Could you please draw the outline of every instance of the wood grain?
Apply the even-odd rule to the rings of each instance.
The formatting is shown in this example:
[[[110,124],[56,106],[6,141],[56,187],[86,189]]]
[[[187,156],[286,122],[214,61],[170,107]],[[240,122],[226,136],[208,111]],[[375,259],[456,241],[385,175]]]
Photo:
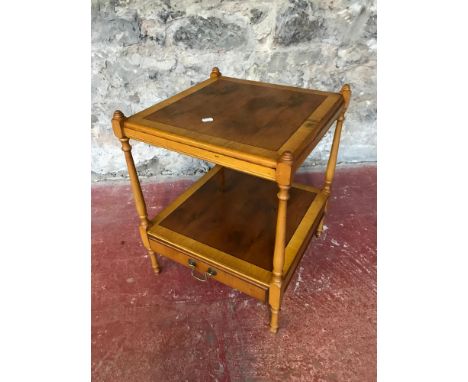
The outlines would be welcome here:
[[[221,185],[222,175],[218,172],[176,209],[163,219],[159,224],[168,229],[188,237],[195,238],[200,242],[265,269],[269,271],[273,270],[273,256],[275,239],[276,217],[278,208],[277,187],[274,183],[257,178],[248,176],[233,170],[224,169],[224,189]],[[289,213],[285,239],[287,243],[292,236],[314,198],[316,194],[297,188],[292,188],[288,208]]]
[[[223,138],[228,140],[274,151],[278,150],[306,119],[327,97],[322,95],[292,91],[288,89],[262,87],[251,84],[240,84],[235,82],[227,81],[221,79],[145,117],[145,119],[184,128],[188,130],[193,130],[206,135]],[[213,122],[205,123],[201,121],[205,117],[213,117]]]
[[[293,171],[297,169],[319,142],[344,106],[342,94],[231,78],[222,76],[218,69],[213,68],[211,78],[125,119],[124,130],[127,137],[159,146],[268,179],[275,180],[274,171],[283,152],[290,151],[295,159]],[[201,122],[203,117],[212,117],[214,121],[206,123]]]
[[[245,277],[240,277],[234,273],[225,270],[225,267],[220,267],[213,263],[213,261],[207,261],[202,259],[198,256],[180,250],[156,240],[151,240],[150,243],[152,248],[156,251],[184,266],[189,268],[188,261],[190,259],[196,259],[196,270],[201,273],[206,272],[210,266],[215,269],[218,274],[210,279],[215,280],[231,287],[239,290],[263,302],[266,302],[268,291],[268,286],[253,282]]]

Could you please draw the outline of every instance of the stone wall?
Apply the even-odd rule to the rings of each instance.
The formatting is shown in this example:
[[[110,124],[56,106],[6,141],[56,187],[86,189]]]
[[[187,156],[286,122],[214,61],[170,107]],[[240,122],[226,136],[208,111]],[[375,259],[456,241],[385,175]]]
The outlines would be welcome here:
[[[224,75],[309,88],[338,91],[343,83],[350,83],[353,95],[342,139],[339,158],[341,162],[376,161],[376,6],[374,1],[336,0],[154,0],[92,0],[92,171],[98,179],[126,174],[124,159],[118,142],[112,133],[110,119],[115,109],[121,109],[126,115],[130,115],[207,78],[213,66],[218,66]],[[193,175],[208,168],[208,163],[135,142],[133,152],[139,171],[143,174]],[[328,154],[331,138],[330,133],[306,162],[306,166],[322,163]]]

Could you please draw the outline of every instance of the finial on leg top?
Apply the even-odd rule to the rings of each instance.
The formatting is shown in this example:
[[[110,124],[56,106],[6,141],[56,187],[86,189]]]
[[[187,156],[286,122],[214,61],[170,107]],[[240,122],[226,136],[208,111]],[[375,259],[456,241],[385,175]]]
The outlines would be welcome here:
[[[113,115],[113,120],[121,120],[125,118],[125,116],[122,111],[118,110],[116,110]]]
[[[213,67],[210,75],[210,78],[216,78],[222,76],[221,72],[220,72],[218,67]]]
[[[293,173],[292,171],[294,158],[293,154],[289,151],[284,151],[279,158],[277,165],[276,172],[276,180],[280,187],[280,188],[284,186],[286,190],[288,189],[291,184]]]
[[[351,94],[351,89],[349,84],[344,84],[341,89],[340,92],[342,95],[344,99],[345,103],[345,111],[346,111],[349,105]]]
[[[114,133],[115,134],[117,138],[121,139],[125,138],[123,128],[125,117],[123,113],[119,110],[116,110],[113,115],[112,122],[112,126]]]
[[[294,159],[293,154],[289,151],[285,151],[281,154],[280,158],[280,162],[285,163],[292,163]]]

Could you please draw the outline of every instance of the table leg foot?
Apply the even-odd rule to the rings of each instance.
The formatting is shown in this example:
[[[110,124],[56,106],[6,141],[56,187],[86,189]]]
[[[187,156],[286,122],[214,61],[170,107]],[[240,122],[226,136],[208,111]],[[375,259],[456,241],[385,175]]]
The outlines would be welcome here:
[[[148,249],[148,254],[150,258],[153,271],[156,275],[160,273],[160,268],[157,260],[156,255],[153,251],[149,250]]]
[[[277,333],[279,326],[279,309],[274,308],[270,306],[271,313],[270,328],[270,332],[275,333]]]
[[[320,237],[323,232],[323,230],[325,214],[322,217],[318,226],[315,233],[316,237]]]

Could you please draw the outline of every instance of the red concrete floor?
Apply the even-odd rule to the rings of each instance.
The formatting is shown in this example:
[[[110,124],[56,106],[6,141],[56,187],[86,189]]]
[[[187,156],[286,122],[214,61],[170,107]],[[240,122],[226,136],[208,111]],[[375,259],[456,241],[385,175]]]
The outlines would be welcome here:
[[[280,330],[276,336],[268,331],[269,310],[267,305],[214,281],[203,283],[192,278],[188,269],[159,256],[162,273],[154,277],[137,230],[138,221],[128,184],[99,184],[92,187],[92,381],[309,381],[320,382],[355,381],[376,381],[376,166],[365,166],[337,170],[325,233],[318,239],[313,239],[284,297],[280,319]],[[185,180],[169,183],[144,183],[143,188],[151,217],[187,187],[190,181]],[[322,173],[309,173],[298,176],[300,181],[320,185]]]

